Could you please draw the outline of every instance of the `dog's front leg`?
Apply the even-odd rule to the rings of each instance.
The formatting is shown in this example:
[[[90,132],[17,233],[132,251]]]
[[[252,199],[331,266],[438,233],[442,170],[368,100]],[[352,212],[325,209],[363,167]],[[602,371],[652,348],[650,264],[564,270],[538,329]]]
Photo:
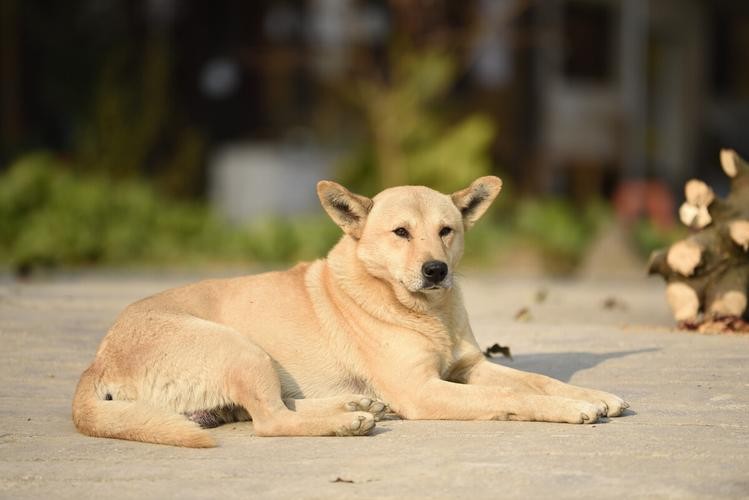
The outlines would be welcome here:
[[[400,391],[387,396],[394,411],[407,419],[446,420],[511,420],[577,423],[591,423],[596,421],[600,413],[600,407],[584,401],[561,397],[518,392],[495,386],[469,385],[450,382],[434,377],[417,384],[409,384],[408,388],[401,387]]]
[[[613,394],[592,389],[583,388],[561,382],[548,376],[517,370],[481,359],[468,372],[465,379],[466,384],[496,386],[510,388],[516,391],[537,394],[541,394],[586,401],[599,407],[601,415],[613,417],[618,416],[629,406],[623,399]]]

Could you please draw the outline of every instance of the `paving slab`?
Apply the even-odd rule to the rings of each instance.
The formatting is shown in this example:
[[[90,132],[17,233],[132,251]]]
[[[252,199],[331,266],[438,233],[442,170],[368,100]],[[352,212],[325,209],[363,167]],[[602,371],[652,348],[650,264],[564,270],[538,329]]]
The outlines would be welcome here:
[[[70,418],[71,399],[78,376],[90,362],[100,339],[120,309],[131,301],[168,287],[194,280],[195,276],[150,276],[106,273],[61,276],[24,284],[0,277],[0,498],[491,498],[604,498],[749,498],[749,336],[687,333],[673,330],[660,282],[641,280],[585,282],[509,278],[494,274],[470,273],[462,279],[474,330],[482,346],[497,343],[510,346],[515,360],[497,360],[514,367],[543,373],[577,384],[614,392],[631,402],[631,410],[623,417],[591,425],[509,422],[447,422],[390,420],[379,423],[373,436],[350,438],[260,438],[253,435],[251,423],[231,424],[213,430],[221,446],[199,450],[85,437],[75,431]]]

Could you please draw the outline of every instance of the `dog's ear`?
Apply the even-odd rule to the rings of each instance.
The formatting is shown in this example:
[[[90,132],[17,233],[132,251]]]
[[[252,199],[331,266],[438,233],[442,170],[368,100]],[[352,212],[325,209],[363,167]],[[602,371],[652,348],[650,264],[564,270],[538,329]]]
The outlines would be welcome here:
[[[323,207],[328,214],[336,224],[342,228],[345,233],[356,239],[360,238],[366,218],[373,204],[372,200],[366,197],[352,193],[344,187],[334,182],[324,180],[317,183],[317,193]]]
[[[484,214],[501,190],[502,186],[502,180],[495,176],[485,176],[477,179],[468,187],[462,190],[456,192],[451,195],[452,200],[455,205],[460,211],[462,215],[465,228],[468,229]]]

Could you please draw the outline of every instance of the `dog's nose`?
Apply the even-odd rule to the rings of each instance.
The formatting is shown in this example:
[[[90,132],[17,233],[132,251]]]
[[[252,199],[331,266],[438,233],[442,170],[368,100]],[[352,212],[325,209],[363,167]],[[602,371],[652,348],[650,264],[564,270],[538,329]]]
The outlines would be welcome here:
[[[422,274],[425,279],[433,284],[437,284],[444,280],[448,272],[448,267],[445,262],[432,260],[434,261],[429,261],[423,264],[422,269]]]

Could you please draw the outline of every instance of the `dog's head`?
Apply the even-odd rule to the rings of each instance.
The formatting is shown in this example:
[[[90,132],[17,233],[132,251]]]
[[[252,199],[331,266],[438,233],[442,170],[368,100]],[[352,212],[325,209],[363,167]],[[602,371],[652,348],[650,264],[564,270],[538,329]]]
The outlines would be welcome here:
[[[317,191],[323,207],[336,224],[349,236],[357,241],[356,254],[370,274],[388,282],[394,287],[402,287],[410,293],[438,293],[452,286],[454,269],[463,254],[464,234],[485,212],[501,190],[502,182],[498,177],[489,176],[476,179],[470,186],[451,195],[446,195],[422,186],[405,186],[386,189],[372,199],[352,193],[339,184],[329,181],[319,181]]]

